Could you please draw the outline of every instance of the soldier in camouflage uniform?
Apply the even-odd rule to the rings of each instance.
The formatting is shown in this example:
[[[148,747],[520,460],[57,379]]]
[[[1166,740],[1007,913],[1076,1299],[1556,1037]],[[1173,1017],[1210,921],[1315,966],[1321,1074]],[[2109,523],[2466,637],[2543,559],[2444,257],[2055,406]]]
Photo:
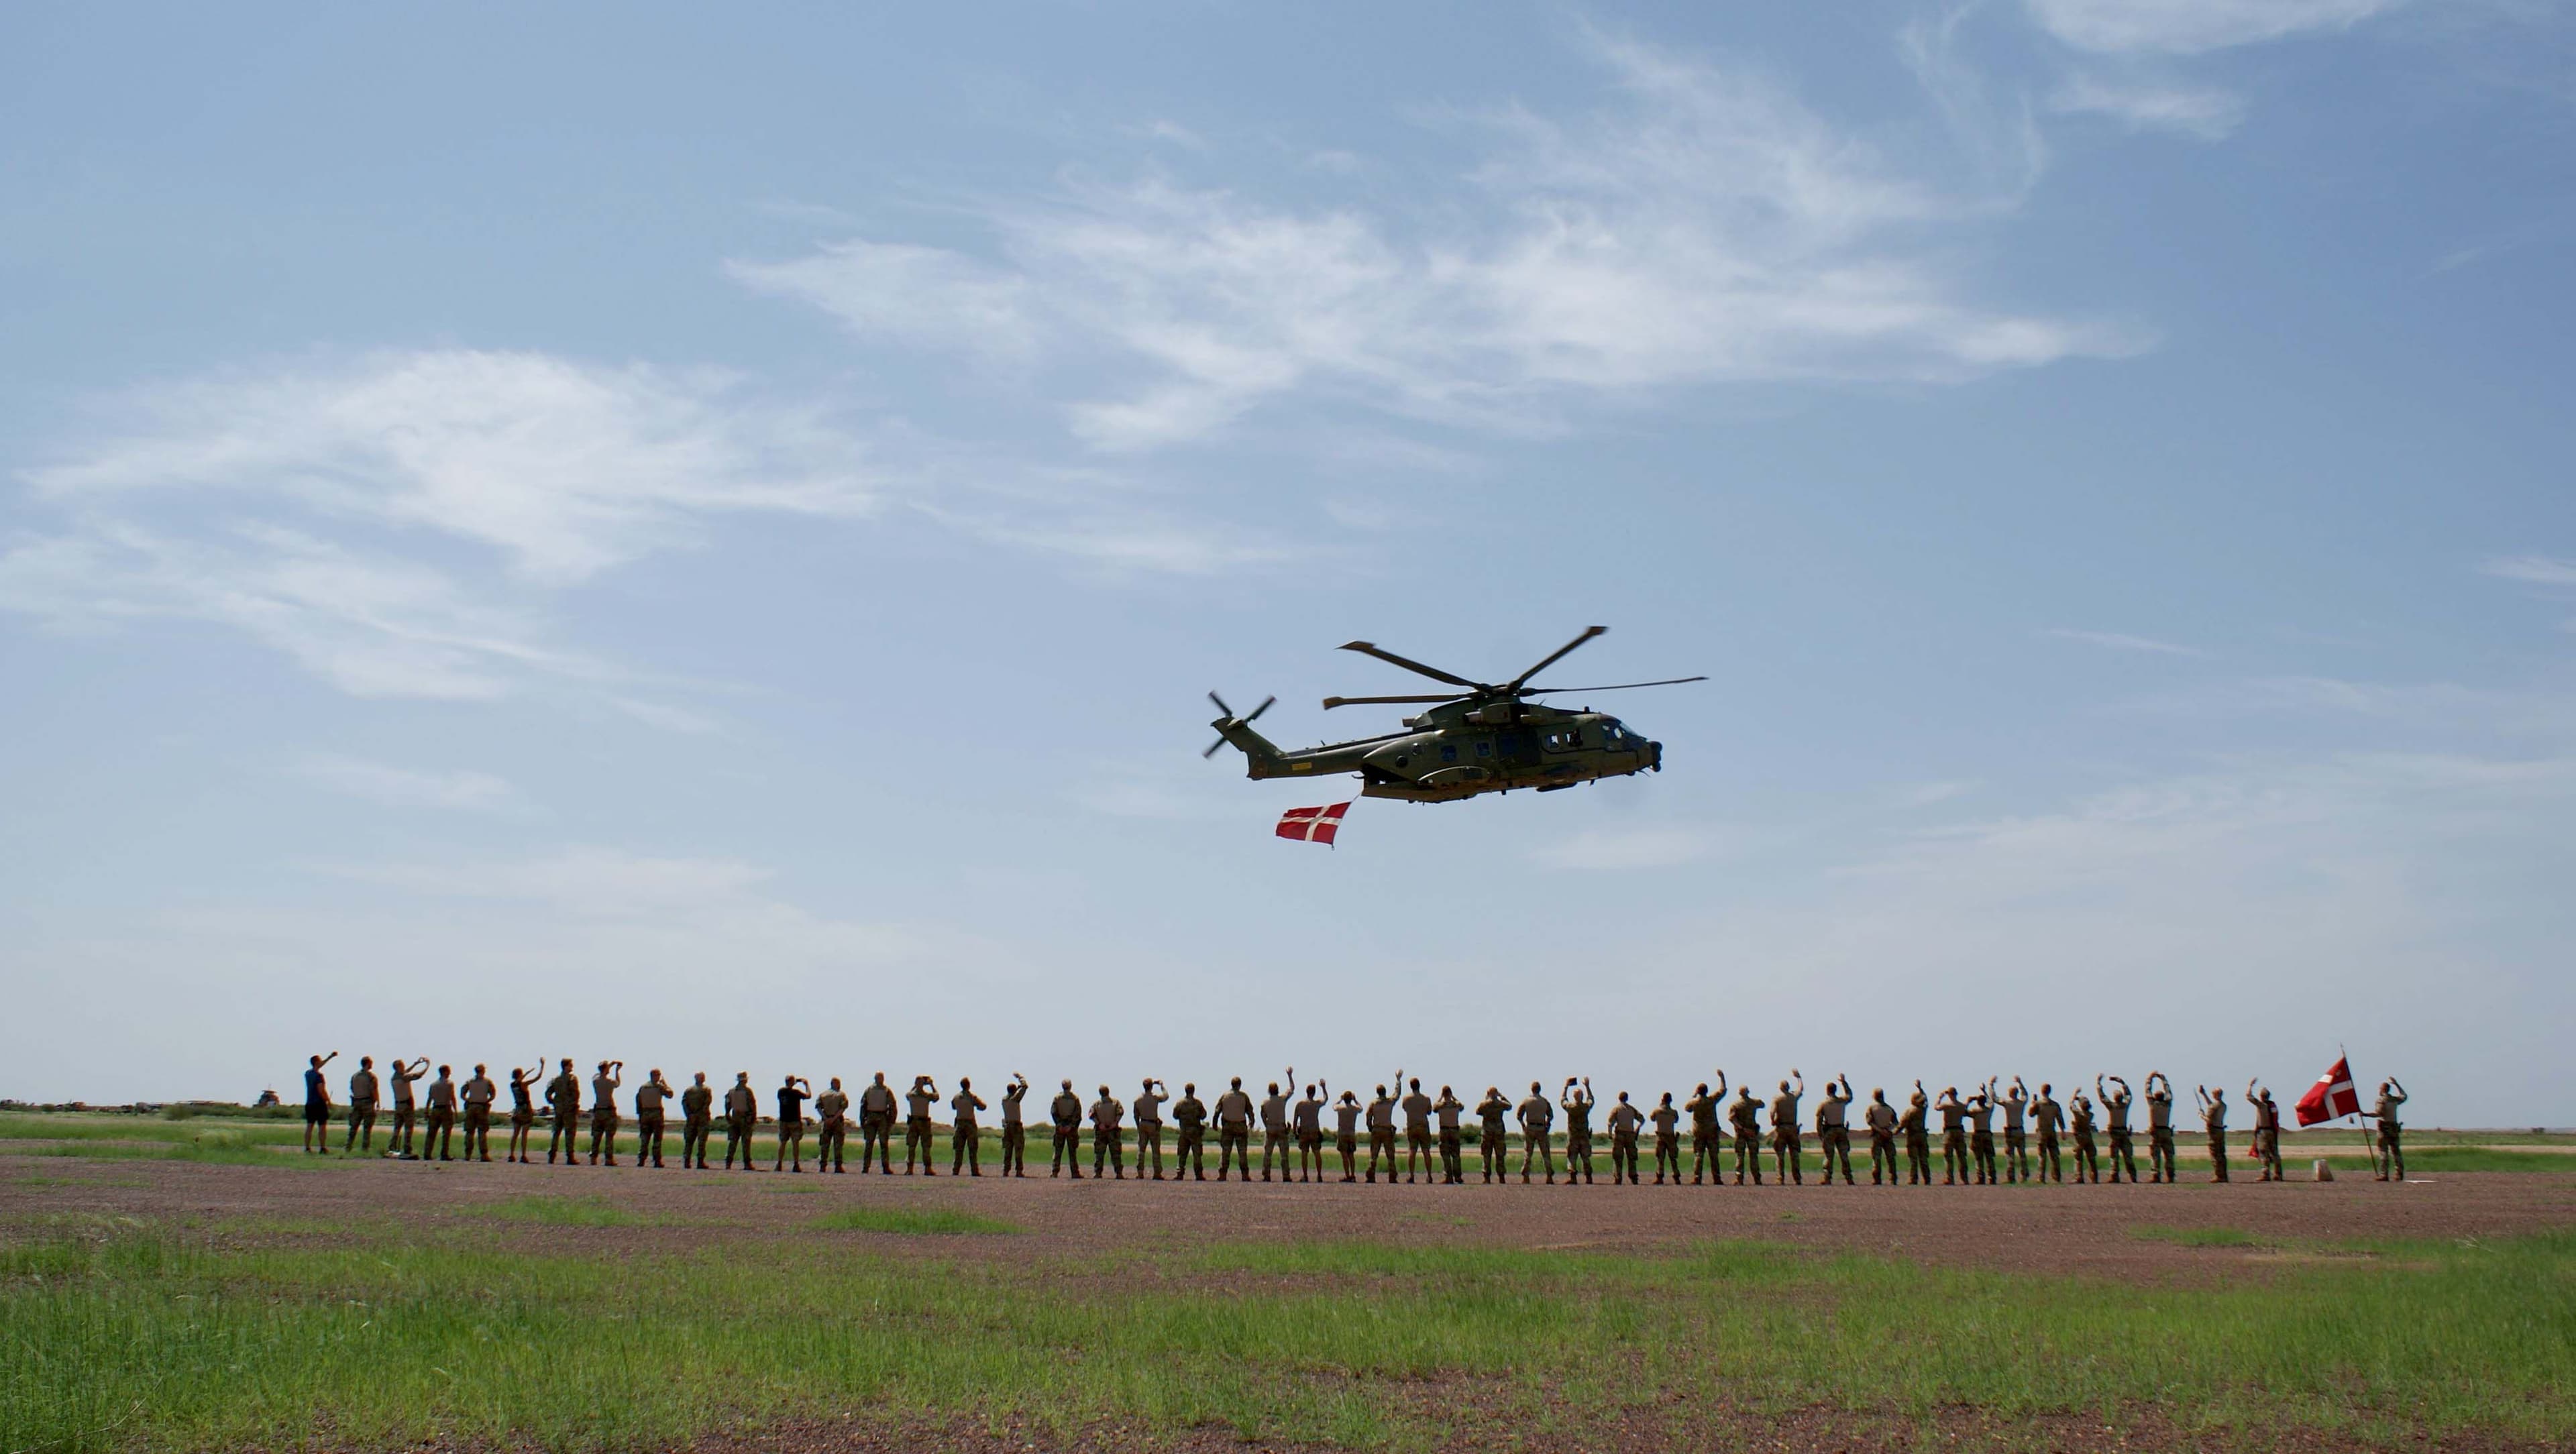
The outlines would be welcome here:
[[[1024,1120],[1024,1102],[1031,1085],[1024,1074],[1015,1072],[1012,1082],[1005,1088],[1002,1106],[1002,1125],[1003,1175],[1025,1179],[1025,1158],[1026,1132]]]
[[[648,1158],[654,1168],[662,1168],[665,1139],[665,1099],[672,1094],[672,1088],[658,1067],[650,1070],[647,1081],[639,1086],[635,1099],[638,1121],[638,1142],[635,1165],[640,1168],[646,1165]]]
[[[2145,1095],[2149,1116],[2151,1181],[2172,1184],[2177,1181],[2174,1132],[2172,1120],[2173,1093],[2170,1081],[2162,1072],[2151,1072],[2145,1083]]]
[[[1845,1185],[1853,1185],[1849,1153],[1848,1108],[1854,1097],[1847,1073],[1839,1076],[1839,1089],[1836,1081],[1829,1080],[1817,1113],[1816,1122],[1824,1164],[1823,1184],[1831,1185],[1838,1160]]]
[[[711,1136],[714,1095],[704,1071],[695,1072],[692,1084],[681,1092],[680,1101],[683,1118],[683,1169],[707,1169],[706,1157]]]
[[[1107,1084],[1099,1086],[1099,1096],[1090,1109],[1094,1138],[1095,1180],[1102,1179],[1104,1165],[1119,1179],[1123,1181],[1124,1139],[1122,1127],[1125,1107],[1113,1097]]]
[[[2075,1158],[2078,1172],[2077,1181],[2098,1183],[2100,1179],[2099,1165],[2095,1145],[2095,1107],[2079,1088],[2070,1099],[2071,1132],[2075,1145]],[[2116,1181],[2118,1167],[2114,1164],[2114,1177]]]
[[[1336,1148],[1344,1173],[1340,1181],[1346,1184],[1356,1184],[1357,1144],[1356,1127],[1364,1111],[1354,1092],[1346,1090],[1332,1108],[1337,1120]],[[1329,1083],[1319,1079],[1325,1093],[1329,1096]]]
[[[843,1089],[840,1077],[831,1077],[826,1091],[815,1097],[814,1108],[818,1121],[818,1175],[828,1170],[836,1174],[845,1174],[845,1154],[850,1098]],[[863,1141],[863,1173],[865,1168]]]
[[[1790,1081],[1782,1081],[1770,1107],[1772,1122],[1772,1146],[1777,1162],[1776,1180],[1803,1184],[1803,1141],[1798,1107],[1804,1093],[1803,1077],[1793,1068],[1796,1085],[1794,1091]]]
[[[1734,1141],[1736,1185],[1744,1185],[1749,1165],[1752,1183],[1757,1186],[1762,1183],[1762,1157],[1759,1122],[1761,1107],[1748,1085],[1738,1088],[1736,1099],[1728,1104],[1728,1113]]]
[[[1899,1122],[1905,1145],[1908,1184],[1930,1186],[1931,1180],[1930,1141],[1928,1123],[1930,1107],[1926,1091],[1918,1078]]]
[[[1285,1182],[1288,1178],[1292,1153],[1292,1129],[1288,1092],[1283,1091],[1280,1083],[1274,1082],[1268,1085],[1268,1094],[1259,1107],[1264,1143],[1262,1181],[1271,1182],[1274,1153],[1277,1159],[1280,1181]],[[1287,1068],[1287,1084],[1292,1091],[1295,1086],[1293,1065]]]
[[[2128,1180],[2134,1185],[2137,1181],[2132,1135],[2129,1122],[2133,1093],[2123,1077],[2097,1075],[2097,1091],[2103,1112],[2108,1143],[2108,1162],[2111,1183],[2119,1184],[2125,1167]],[[2108,1085],[2119,1085],[2117,1094],[2108,1089]]]
[[[1657,1168],[1656,1185],[1664,1185],[1668,1169],[1674,1185],[1680,1185],[1678,1125],[1682,1114],[1674,1107],[1672,1092],[1663,1092],[1657,1107],[1649,1116],[1654,1128],[1654,1157]]]
[[[1579,1093],[1576,1088],[1576,1078],[1570,1077],[1559,1097],[1559,1103],[1566,1113],[1566,1144],[1569,1187],[1577,1184],[1578,1175],[1583,1184],[1592,1184],[1594,1180],[1590,1115],[1595,1099],[1587,1077],[1581,1078]]]
[[[489,1162],[488,1139],[493,1106],[499,1090],[488,1074],[487,1064],[477,1062],[474,1075],[463,1086],[461,1095],[464,1105],[464,1124],[467,1159]]]
[[[1995,1090],[1994,1080],[1990,1078],[1967,1102],[1967,1114],[1970,1124],[1970,1146],[1978,1185],[1992,1185],[1997,1182],[1996,1149],[1992,1126]]]
[[[434,1146],[437,1151],[437,1159],[447,1162],[452,1143],[457,1091],[448,1065],[440,1065],[437,1078],[427,1091],[427,1128],[421,1144],[421,1158],[428,1159]],[[467,1159],[471,1159],[471,1140],[469,1136]]]
[[[1611,1141],[1610,1157],[1613,1166],[1614,1186],[1620,1184],[1623,1177],[1631,1185],[1639,1184],[1637,1147],[1643,1115],[1632,1105],[1628,1091],[1617,1092],[1615,1104],[1606,1121]]]
[[[1708,1083],[1699,1083],[1693,1097],[1683,1105],[1692,1122],[1693,1172],[1692,1185],[1702,1184],[1703,1170],[1719,1185],[1724,1185],[1724,1142],[1719,1129],[1719,1113],[1726,1095],[1725,1077],[1721,1069],[1716,1090],[1712,1091]]]
[[[533,1103],[544,1070],[545,1058],[541,1054],[529,1067],[513,1067],[510,1082],[513,1099],[508,1145],[510,1153],[504,1160],[533,1165],[531,1138],[537,1114]]]
[[[980,1177],[980,1130],[976,1119],[977,1113],[989,1108],[988,1103],[971,1091],[971,1077],[960,1076],[959,1091],[951,1100],[952,1118],[952,1175],[956,1175],[962,1167],[968,1175]]]
[[[1204,1182],[1204,1130],[1207,1117],[1207,1107],[1196,1095],[1194,1082],[1185,1082],[1184,1093],[1174,1104],[1174,1118],[1178,1128],[1178,1148],[1174,1174],[1176,1180],[1188,1177]]]
[[[561,1060],[559,1073],[548,1082],[546,1093],[552,1116],[548,1160],[549,1165],[554,1165],[557,1147],[561,1147],[567,1167],[577,1162],[579,1151],[579,1126],[581,1110],[581,1087],[570,1057]]]
[[[1438,1128],[1438,1141],[1444,1184],[1455,1185],[1463,1184],[1461,1117],[1465,1105],[1454,1095],[1451,1087],[1444,1083],[1439,1099],[1432,1105]]]
[[[2262,1169],[2258,1181],[2277,1182],[2286,1181],[2279,1150],[2279,1110],[2268,1089],[2249,1081],[2246,1100],[2253,1110],[2254,1121],[2252,1133],[2255,1151]]]
[[[2212,1169],[2211,1181],[2224,1184],[2230,1180],[2230,1168],[2227,1151],[2226,1131],[2227,1109],[2222,1088],[2214,1093],[2204,1086],[2196,1086],[2196,1099],[2204,1123]]]
[[[1480,1163],[1484,1182],[1489,1185],[1499,1177],[1507,1181],[1509,1172],[1507,1157],[1506,1121],[1512,1109],[1511,1104],[1500,1092],[1498,1086],[1489,1086],[1487,1093],[1475,1108],[1480,1122]]]
[[[1320,1181],[1324,1178],[1322,1114],[1329,1101],[1320,1094],[1317,1084],[1309,1084],[1294,1109],[1293,1122],[1297,1147],[1298,1177],[1299,1182]]]
[[[2371,1114],[2376,1128],[2374,1154],[2375,1180],[2405,1182],[2399,1109],[2409,1098],[2401,1083],[2393,1076],[2382,1083]]]
[[[1364,1181],[1374,1185],[1382,1159],[1392,1185],[1397,1162],[1396,1135],[1394,1121],[1395,1103],[1385,1084],[1380,1084],[1367,1108],[1366,1121],[1369,1143],[1369,1159]]]
[[[726,1091],[725,1104],[728,1137],[726,1168],[732,1170],[737,1149],[741,1154],[743,1171],[755,1171],[753,1142],[758,1116],[758,1100],[756,1092],[749,1085],[747,1071],[738,1072],[736,1083]]]
[[[1528,1184],[1531,1165],[1534,1158],[1543,1164],[1547,1184],[1552,1185],[1554,1164],[1552,1126],[1555,1108],[1542,1091],[1540,1083],[1533,1081],[1530,1088],[1530,1094],[1517,1109],[1524,1146],[1524,1155],[1521,1173],[1523,1184]]]
[[[1864,1124],[1869,1137],[1874,1186],[1881,1185],[1882,1173],[1888,1185],[1895,1185],[1901,1175],[1896,1136],[1900,1122],[1894,1107],[1887,1101],[1883,1087],[1873,1087],[1872,1103],[1864,1111]]]
[[[1409,1092],[1399,1104],[1405,1119],[1405,1179],[1408,1184],[1415,1182],[1418,1166],[1423,1174],[1431,1174],[1435,1166],[1435,1146],[1431,1125],[1432,1100],[1423,1093],[1419,1077],[1409,1081]]]
[[[906,1175],[914,1174],[915,1159],[918,1154],[920,1176],[935,1176],[934,1128],[932,1110],[940,1098],[940,1092],[930,1075],[918,1074],[903,1099],[906,1115]]]
[[[2035,1174],[2038,1180],[2063,1182],[2059,1132],[2064,1118],[2063,1109],[2053,1097],[2051,1084],[2043,1082],[2037,1097],[2030,1105],[2031,1121],[2037,1136],[2038,1160]]]
[[[1167,1086],[1154,1077],[1143,1077],[1138,1096],[1130,1108],[1135,1127],[1137,1160],[1141,1180],[1147,1176],[1149,1163],[1151,1168],[1150,1179],[1160,1181],[1163,1177],[1161,1106],[1169,1099]]]
[[[2004,1112],[2003,1166],[2006,1180],[2016,1184],[2030,1179],[2030,1166],[2025,1135],[2025,1112],[2029,1098],[2024,1082],[2017,1074],[2005,1093],[1994,1101]]]
[[[1943,1185],[1966,1184],[1973,1179],[1974,1170],[1965,1128],[1970,1106],[1959,1098],[1956,1087],[1947,1087],[1933,1106],[1942,1118]]]
[[[1218,1180],[1224,1182],[1229,1165],[1236,1170],[1238,1181],[1251,1180],[1249,1144],[1253,1107],[1250,1097],[1243,1091],[1241,1077],[1231,1077],[1230,1090],[1219,1096],[1212,1109],[1217,1124],[1220,1143],[1220,1170]]]
[[[591,1137],[590,1164],[599,1164],[604,1145],[607,1166],[616,1166],[615,1149],[620,1120],[614,1096],[622,1084],[622,1061],[600,1062],[591,1084],[594,1098],[591,1113]]]
[[[372,1152],[372,1133],[377,1117],[379,1082],[373,1067],[372,1057],[362,1056],[358,1070],[353,1073],[349,1081],[349,1113],[347,1137],[344,1147],[344,1155],[364,1142],[363,1149]]]
[[[1062,1080],[1059,1094],[1052,1099],[1050,1106],[1052,1141],[1051,1179],[1065,1170],[1069,1161],[1072,1179],[1081,1179],[1079,1162],[1082,1104],[1071,1088],[1070,1078]]]
[[[862,1173],[870,1172],[872,1163],[879,1174],[891,1175],[890,1145],[898,1102],[896,1095],[886,1081],[884,1071],[874,1072],[871,1084],[864,1088],[859,1099],[859,1118],[862,1141]]]
[[[398,1059],[388,1067],[388,1078],[392,1081],[393,1126],[389,1141],[389,1154],[402,1159],[412,1159],[417,1118],[414,1085],[426,1072],[430,1062],[425,1055],[412,1064]]]

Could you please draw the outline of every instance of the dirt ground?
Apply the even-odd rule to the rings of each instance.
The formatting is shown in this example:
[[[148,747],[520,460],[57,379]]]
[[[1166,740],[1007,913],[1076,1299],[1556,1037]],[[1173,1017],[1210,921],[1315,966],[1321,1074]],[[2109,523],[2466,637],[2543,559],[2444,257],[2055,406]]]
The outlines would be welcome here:
[[[2350,1176],[2333,1182],[1962,1187],[1742,1186],[1482,1185],[1471,1172],[1468,1185],[1058,1180],[1040,1171],[1025,1179],[757,1173],[366,1160],[315,1167],[0,1157],[0,1225],[77,1214],[193,1222],[221,1236],[228,1223],[262,1239],[359,1221],[472,1226],[514,1243],[637,1247],[700,1241],[714,1227],[749,1237],[855,1237],[884,1252],[1001,1259],[1155,1249],[1215,1242],[1370,1240],[1397,1244],[1654,1251],[1715,1239],[1749,1239],[1960,1264],[2120,1278],[2192,1278],[2300,1256],[2295,1247],[2195,1247],[2138,1237],[2132,1228],[2229,1228],[2288,1244],[2352,1238],[2472,1237],[2523,1233],[2576,1223],[2576,1175],[2466,1172],[2390,1185]],[[1018,1236],[904,1236],[812,1230],[821,1213],[852,1206],[956,1210],[1005,1220],[1025,1230]],[[590,1227],[501,1222],[483,1213],[494,1202],[540,1194],[597,1199],[648,1219],[648,1225]]]

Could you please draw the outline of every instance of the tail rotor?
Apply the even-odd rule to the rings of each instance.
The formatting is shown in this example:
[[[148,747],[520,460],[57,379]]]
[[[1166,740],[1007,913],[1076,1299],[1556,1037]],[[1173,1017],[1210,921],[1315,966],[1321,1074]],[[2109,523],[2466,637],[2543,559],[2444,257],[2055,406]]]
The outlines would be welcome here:
[[[1228,742],[1222,734],[1235,729],[1248,726],[1271,707],[1277,700],[1275,696],[1269,696],[1247,715],[1238,717],[1221,697],[1212,691],[1207,694],[1223,715],[1214,725],[1222,735],[1203,752],[1203,759],[1211,758]]]

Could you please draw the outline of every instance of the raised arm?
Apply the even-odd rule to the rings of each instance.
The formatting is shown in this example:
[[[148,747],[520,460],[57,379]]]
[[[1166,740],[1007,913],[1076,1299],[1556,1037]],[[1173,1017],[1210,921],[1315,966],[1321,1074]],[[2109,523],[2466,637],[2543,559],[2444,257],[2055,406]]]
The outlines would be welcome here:
[[[1717,1068],[1717,1082],[1713,1094],[1715,1098],[1722,1100],[1728,1093],[1729,1088],[1726,1075],[1722,1068]]]
[[[1805,1096],[1806,1090],[1801,1072],[1794,1066],[1792,1071],[1793,1093],[1801,1097]]]
[[[2393,1092],[2393,1099],[2401,1103],[2407,1100],[2408,1096],[2402,1084],[2395,1076],[2391,1075],[2388,1080]]]
[[[326,1066],[336,1059],[340,1052],[334,1050],[323,1057],[321,1064]]]

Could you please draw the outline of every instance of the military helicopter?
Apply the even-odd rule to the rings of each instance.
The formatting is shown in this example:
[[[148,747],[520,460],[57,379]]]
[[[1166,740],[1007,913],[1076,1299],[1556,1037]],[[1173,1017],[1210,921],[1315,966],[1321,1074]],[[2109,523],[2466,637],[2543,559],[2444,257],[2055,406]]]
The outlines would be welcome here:
[[[1240,717],[1215,692],[1208,694],[1223,715],[1212,724],[1220,736],[1202,755],[1209,758],[1229,742],[1244,753],[1252,780],[1357,773],[1363,780],[1362,796],[1418,802],[1444,802],[1523,787],[1548,792],[1603,778],[1661,769],[1661,747],[1607,714],[1562,709],[1525,700],[1542,695],[1597,692],[1703,681],[1705,676],[1581,688],[1548,688],[1528,685],[1534,676],[1607,630],[1595,625],[1512,680],[1499,684],[1478,683],[1389,652],[1365,640],[1347,643],[1339,649],[1366,654],[1463,690],[1445,694],[1323,698],[1323,708],[1379,704],[1433,704],[1428,711],[1404,719],[1402,732],[1283,753],[1250,725],[1277,700],[1273,696]]]

